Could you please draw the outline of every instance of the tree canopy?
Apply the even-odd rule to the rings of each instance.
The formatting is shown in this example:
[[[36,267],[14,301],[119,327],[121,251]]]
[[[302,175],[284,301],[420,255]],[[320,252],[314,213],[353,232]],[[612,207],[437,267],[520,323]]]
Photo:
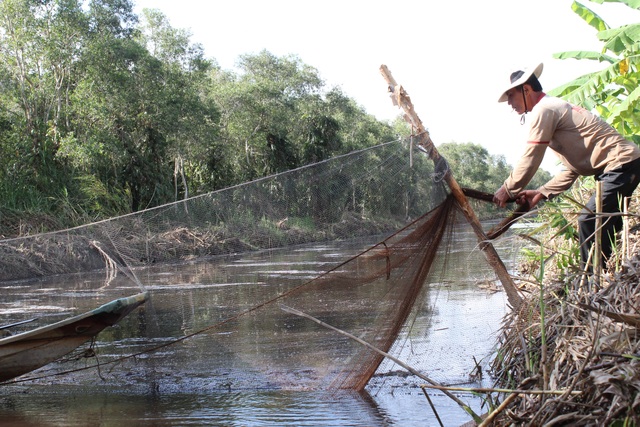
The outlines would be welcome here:
[[[305,64],[295,55],[278,57],[266,51],[239,56],[236,70],[223,70],[214,59],[206,57],[202,46],[192,43],[188,31],[173,28],[160,10],[146,9],[137,17],[131,0],[3,0],[0,4],[0,190],[2,209],[45,212],[66,219],[67,225],[131,212],[263,177],[409,135],[410,130],[402,120],[390,123],[377,120],[338,88],[326,86],[317,69]],[[493,192],[510,172],[503,157],[494,157],[477,145],[450,143],[444,152],[462,184]],[[633,75],[625,71],[616,82],[630,94],[621,101],[621,89],[607,89],[605,107],[623,118],[633,113]],[[609,36],[614,52],[626,53],[635,34],[631,29]],[[603,101],[606,94],[588,95],[584,86],[567,86],[562,93]],[[626,62],[635,71],[635,61],[619,58],[617,71]],[[589,18],[593,25],[603,25],[594,17]]]
[[[191,42],[187,31],[172,28],[164,15],[157,10],[145,10],[137,17],[129,0],[92,0],[87,3],[77,0],[5,0],[0,3],[0,93],[3,107],[0,112],[0,189],[4,207],[21,210],[34,209],[55,213],[59,206],[70,207],[82,216],[101,217],[133,211],[290,169],[370,145],[398,138],[392,126],[374,119],[336,88],[326,88],[317,70],[293,56],[279,58],[266,51],[240,57],[237,72],[222,70],[213,59],[205,58],[202,47]]]

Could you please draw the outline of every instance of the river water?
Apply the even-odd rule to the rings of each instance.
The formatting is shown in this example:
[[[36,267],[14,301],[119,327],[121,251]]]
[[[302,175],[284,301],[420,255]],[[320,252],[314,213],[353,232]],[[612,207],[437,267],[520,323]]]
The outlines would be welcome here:
[[[441,391],[429,390],[433,410],[420,385],[426,381],[405,374],[404,369],[386,360],[364,392],[301,390],[289,390],[240,384],[232,372],[238,368],[221,349],[212,349],[206,340],[195,339],[162,349],[151,357],[141,356],[130,366],[107,366],[65,375],[51,375],[88,365],[84,360],[69,360],[51,365],[29,375],[37,379],[0,386],[0,425],[23,426],[176,426],[186,425],[237,426],[438,426],[438,417],[446,427],[459,425],[470,420],[469,415]],[[270,278],[294,275],[311,277],[321,273],[327,260],[338,260],[352,255],[356,246],[351,242],[303,246],[279,252],[273,251],[160,266],[134,272],[152,297],[143,309],[133,313],[116,326],[100,333],[96,347],[104,360],[119,354],[130,354],[152,342],[158,344],[206,326],[216,315],[196,308],[225,305],[225,301],[242,297],[254,302],[271,298]],[[475,247],[475,236],[470,232],[455,241],[453,257],[449,260],[446,278],[431,286],[411,329],[399,341],[411,341],[396,352],[398,357],[438,382],[474,387],[493,385],[487,371],[502,318],[507,308],[506,294],[498,286],[495,290],[484,258]],[[139,290],[122,274],[113,279],[102,273],[50,277],[34,281],[1,284],[0,325],[39,315],[45,322],[91,309],[104,302]],[[520,243],[504,237],[496,245],[508,269],[515,264]],[[482,398],[470,393],[454,393],[479,413],[486,412]],[[485,370],[484,377],[471,377],[476,360]]]

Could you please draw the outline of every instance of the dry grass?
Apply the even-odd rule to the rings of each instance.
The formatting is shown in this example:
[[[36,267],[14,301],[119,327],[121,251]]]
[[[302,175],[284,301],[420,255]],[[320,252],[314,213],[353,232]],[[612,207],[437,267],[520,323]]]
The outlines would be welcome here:
[[[605,275],[600,283],[585,280],[579,275],[561,280],[552,272],[545,275],[542,285],[528,284],[529,296],[519,311],[510,313],[505,319],[501,336],[499,353],[492,368],[500,386],[514,388],[527,380],[536,389],[565,391],[562,395],[519,394],[496,418],[492,425],[577,426],[596,425],[601,426],[624,425],[629,426],[640,425],[640,325],[640,242],[637,235],[630,238],[632,257],[623,261],[617,272]]]

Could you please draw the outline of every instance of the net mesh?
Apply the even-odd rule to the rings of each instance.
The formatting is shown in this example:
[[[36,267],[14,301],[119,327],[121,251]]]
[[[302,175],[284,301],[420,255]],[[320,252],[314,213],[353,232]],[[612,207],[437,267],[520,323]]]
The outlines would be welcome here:
[[[0,241],[0,284],[6,297],[0,305],[0,323],[17,321],[36,312],[59,316],[143,289],[150,293],[150,301],[123,321],[121,327],[100,334],[98,358],[87,359],[73,355],[26,377],[31,381],[61,374],[59,381],[95,381],[96,368],[114,384],[180,389],[233,387],[303,389],[319,388],[359,390],[397,380],[396,367],[377,352],[352,339],[285,310],[290,306],[413,364],[437,362],[443,372],[430,372],[434,379],[448,383],[465,382],[479,362],[465,354],[489,339],[485,331],[469,330],[464,316],[486,316],[494,328],[504,310],[504,299],[480,290],[479,304],[470,307],[447,298],[447,287],[460,285],[455,278],[462,268],[473,269],[472,279],[492,284],[495,280],[454,201],[428,157],[413,151],[411,142],[403,139],[292,171],[141,212],[68,230]],[[426,336],[434,311],[451,312],[451,323]],[[456,369],[446,360],[455,354],[465,363]],[[454,263],[454,277],[445,278]]]

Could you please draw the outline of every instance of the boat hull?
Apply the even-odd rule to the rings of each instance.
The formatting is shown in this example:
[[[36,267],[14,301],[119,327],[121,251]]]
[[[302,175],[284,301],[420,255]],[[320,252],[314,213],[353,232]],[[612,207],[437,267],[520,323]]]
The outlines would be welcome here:
[[[112,301],[86,313],[26,332],[0,339],[0,382],[7,381],[46,365],[64,356],[90,340],[108,326],[113,326],[147,300],[147,293],[141,293],[130,297],[122,298]]]

